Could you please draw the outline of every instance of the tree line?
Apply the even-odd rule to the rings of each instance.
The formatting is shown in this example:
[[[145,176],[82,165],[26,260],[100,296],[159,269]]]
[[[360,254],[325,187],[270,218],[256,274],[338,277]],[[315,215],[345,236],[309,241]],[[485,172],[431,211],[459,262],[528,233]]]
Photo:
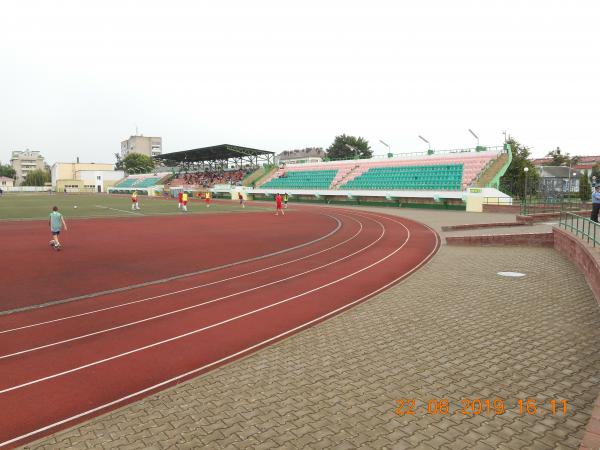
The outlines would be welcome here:
[[[39,169],[29,172],[21,183],[21,186],[43,186],[51,181],[51,176],[50,171],[47,167],[46,169]],[[11,165],[7,164],[0,164],[0,177],[7,177],[16,180],[16,171]]]
[[[500,180],[500,190],[512,196],[523,198],[524,194],[531,195],[539,195],[540,176],[533,163],[530,159],[530,149],[511,137],[507,141],[511,148],[512,154],[512,162],[504,175]],[[588,201],[591,197],[591,186],[590,181],[591,177],[596,176],[600,181],[600,164],[596,163],[592,168],[591,173],[586,170],[578,176],[579,182],[579,186],[578,197],[583,201]],[[564,153],[558,148],[549,152],[545,157],[550,159],[545,165],[552,166],[575,167],[579,162],[582,157],[576,156],[571,157],[569,153]],[[526,176],[527,178],[527,193],[524,192]],[[527,167],[528,171],[523,170]]]

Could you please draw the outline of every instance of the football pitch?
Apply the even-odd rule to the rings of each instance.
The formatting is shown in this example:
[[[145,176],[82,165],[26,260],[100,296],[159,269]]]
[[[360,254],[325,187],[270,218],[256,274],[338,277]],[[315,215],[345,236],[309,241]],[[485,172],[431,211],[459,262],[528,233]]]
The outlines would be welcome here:
[[[57,206],[66,219],[77,218],[141,216],[178,214],[222,213],[229,212],[254,212],[268,210],[268,205],[246,205],[245,209],[240,206],[238,201],[226,199],[211,200],[210,208],[206,207],[203,199],[192,199],[188,204],[188,212],[186,213],[178,209],[177,199],[170,198],[168,199],[139,196],[140,211],[131,211],[131,200],[129,196],[101,194],[52,194],[46,193],[34,194],[20,193],[18,194],[4,194],[0,199],[0,220],[26,220],[47,219],[53,206]]]

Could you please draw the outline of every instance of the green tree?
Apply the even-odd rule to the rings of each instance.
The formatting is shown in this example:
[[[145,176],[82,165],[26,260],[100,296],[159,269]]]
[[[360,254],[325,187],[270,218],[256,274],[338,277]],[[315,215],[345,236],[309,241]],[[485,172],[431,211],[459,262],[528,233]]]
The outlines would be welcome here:
[[[592,168],[591,173],[591,177],[596,177],[598,183],[599,182],[600,184],[600,163],[596,163]]]
[[[570,157],[569,153],[563,153],[558,146],[556,149],[548,153],[546,156],[552,158],[552,160],[548,165],[555,166],[563,166],[576,165],[579,159],[579,156]]]
[[[124,170],[123,163],[123,161],[119,153],[115,153],[116,162],[115,165],[115,170]]]
[[[45,170],[38,169],[27,173],[27,174],[24,180],[21,184],[21,186],[43,186],[47,183],[51,181],[51,176],[49,171]]]
[[[591,191],[591,185],[589,181],[589,175],[587,170],[579,176],[579,196],[582,201],[590,201],[592,192]]]
[[[532,195],[537,192],[539,184],[539,174],[536,168],[529,159],[530,153],[529,149],[521,144],[515,139],[511,137],[507,140],[507,144],[510,146],[512,154],[512,160],[511,164],[500,181],[500,190],[513,196],[523,198],[525,186],[525,180],[527,177],[527,187],[528,195]],[[527,172],[523,169],[528,168]]]
[[[334,141],[327,150],[327,159],[353,159],[357,157],[364,159],[371,158],[373,153],[369,145],[368,141],[360,137],[349,136],[342,134],[343,135],[336,136]]]
[[[11,166],[7,164],[7,165],[0,164],[0,177],[2,177],[2,176],[14,179],[16,177],[16,173],[15,169]]]
[[[154,168],[154,162],[151,157],[138,153],[128,153],[122,160],[123,169],[129,174],[134,173],[146,173],[151,172]]]

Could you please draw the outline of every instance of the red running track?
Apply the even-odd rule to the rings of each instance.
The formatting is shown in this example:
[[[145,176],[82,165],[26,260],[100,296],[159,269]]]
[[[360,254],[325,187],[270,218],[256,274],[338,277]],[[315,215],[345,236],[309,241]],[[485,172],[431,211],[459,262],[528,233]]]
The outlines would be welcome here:
[[[285,217],[276,217],[271,213],[259,213],[251,217],[267,230],[259,230],[265,241],[259,241],[245,231],[248,214],[211,216],[219,228],[218,219],[243,221],[245,242],[232,246],[226,233],[221,241],[204,239],[201,253],[212,256],[224,251],[226,257],[214,259],[223,267],[159,283],[90,297],[86,299],[0,316],[0,447],[20,445],[105,412],[244,355],[324,319],[370,297],[410,274],[430,258],[440,246],[437,234],[426,226],[406,219],[363,211],[326,208],[305,208],[289,212]],[[195,253],[183,253],[180,258],[195,262]],[[81,291],[89,290],[82,280],[76,287]],[[249,262],[241,262],[254,256],[264,256]],[[54,256],[67,257],[67,251]]]
[[[262,213],[250,213],[238,214],[223,213],[203,215],[99,219],[74,219],[69,222],[69,229],[60,236],[67,255],[50,251],[48,244],[50,237],[47,221],[0,222],[0,243],[4,253],[11,256],[11,271],[0,271],[0,284],[3,288],[0,311],[12,310],[123,287],[169,277],[195,272],[249,258],[284,250],[325,236],[336,229],[337,223],[333,218],[322,214],[303,214],[287,222],[285,239],[279,239],[279,229],[272,228],[278,223],[275,216]]]

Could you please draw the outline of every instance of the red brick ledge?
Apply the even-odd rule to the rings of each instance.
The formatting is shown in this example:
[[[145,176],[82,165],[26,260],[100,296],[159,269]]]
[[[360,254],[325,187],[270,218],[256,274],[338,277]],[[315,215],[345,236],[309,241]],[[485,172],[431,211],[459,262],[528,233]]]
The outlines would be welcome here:
[[[546,213],[539,213],[528,215],[517,215],[516,218],[517,222],[527,222],[525,223],[542,222],[548,220],[559,219],[561,212],[550,212]],[[581,215],[585,217],[589,217],[591,213],[591,210],[583,210],[579,211],[568,211],[571,213]]]
[[[519,203],[511,205],[483,204],[483,212],[496,213],[519,213],[521,207]]]
[[[600,306],[600,262],[592,253],[585,242],[565,230],[558,227],[553,227],[554,239],[554,248],[572,261],[584,275],[587,282]]]
[[[478,235],[472,236],[466,236],[446,237],[446,241],[447,245],[480,246],[523,246],[550,247],[554,247],[554,236],[551,231],[546,233],[533,233],[511,234]]]
[[[493,223],[466,224],[442,226],[442,231],[452,231],[473,229],[486,228],[510,227],[531,225],[531,223],[521,222],[497,222]]]

